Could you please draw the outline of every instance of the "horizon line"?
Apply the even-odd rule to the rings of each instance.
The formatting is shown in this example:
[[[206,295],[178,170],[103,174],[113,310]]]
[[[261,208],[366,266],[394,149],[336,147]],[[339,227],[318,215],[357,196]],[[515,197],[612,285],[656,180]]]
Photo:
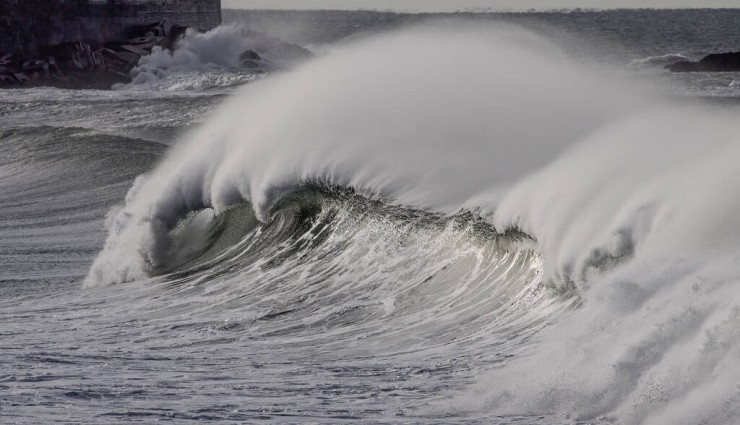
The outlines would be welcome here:
[[[572,8],[530,8],[524,9],[506,8],[498,9],[477,7],[446,11],[438,10],[403,9],[343,8],[281,8],[259,7],[222,7],[222,10],[247,11],[302,12],[315,11],[354,12],[371,12],[386,13],[409,14],[422,14],[426,13],[433,14],[467,13],[558,13],[581,12],[626,11],[678,11],[683,10],[698,11],[705,10],[709,11],[736,10],[740,11],[740,7],[716,7],[698,6],[696,7],[615,7],[593,8],[576,7]]]

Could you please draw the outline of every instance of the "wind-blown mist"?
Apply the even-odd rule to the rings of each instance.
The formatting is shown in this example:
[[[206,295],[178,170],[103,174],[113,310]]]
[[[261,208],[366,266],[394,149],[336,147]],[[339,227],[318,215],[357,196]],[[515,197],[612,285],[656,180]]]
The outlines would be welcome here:
[[[220,109],[203,127],[183,141],[154,172],[141,178],[130,192],[123,211],[116,218],[107,246],[88,277],[87,284],[118,282],[147,275],[152,262],[157,263],[154,246],[162,242],[155,230],[166,231],[187,211],[211,206],[218,212],[244,200],[250,201],[263,219],[275,192],[314,180],[340,186],[350,186],[366,194],[383,196],[402,204],[455,212],[465,200],[484,190],[503,188],[551,160],[558,152],[630,110],[619,91],[567,62],[555,46],[533,35],[516,30],[496,31],[421,28],[355,44],[312,62],[295,71],[247,87]],[[548,69],[548,78],[543,78],[540,69]],[[126,253],[121,265],[119,249]],[[117,267],[106,263],[110,255]],[[152,258],[139,258],[138,251]]]
[[[740,274],[736,263],[740,222],[735,214],[740,202],[735,187],[740,176],[736,162],[740,148],[733,136],[738,130],[734,121],[695,110],[668,109],[605,127],[547,167],[517,184],[490,214],[496,226],[515,226],[536,237],[553,282],[575,281],[585,303],[543,334],[543,340],[531,357],[500,369],[484,380],[479,391],[484,394],[482,406],[503,413],[557,412],[583,419],[602,417],[618,418],[619,423],[733,423],[739,411],[736,382],[740,372],[736,360],[740,350],[737,342],[738,298],[736,286]]]
[[[649,101],[628,86],[573,64],[554,44],[515,28],[459,30],[441,26],[412,29],[347,45],[292,71],[245,87],[213,115],[206,124],[180,142],[156,169],[138,179],[122,206],[110,213],[107,242],[89,272],[84,285],[95,286],[148,278],[169,269],[177,226],[187,216],[201,211],[191,225],[207,233],[208,224],[238,204],[249,203],[260,220],[269,222],[271,206],[285,193],[308,183],[353,189],[362,196],[413,209],[453,215],[463,209],[481,215],[500,232],[517,228],[534,238],[543,260],[544,278],[555,294],[575,294],[582,305],[557,319],[539,338],[530,356],[518,357],[481,380],[470,409],[486,409],[503,414],[555,414],[587,419],[616,417],[620,423],[728,423],[739,414],[737,326],[740,296],[732,289],[740,273],[737,267],[740,195],[737,191],[738,123],[705,110]]]

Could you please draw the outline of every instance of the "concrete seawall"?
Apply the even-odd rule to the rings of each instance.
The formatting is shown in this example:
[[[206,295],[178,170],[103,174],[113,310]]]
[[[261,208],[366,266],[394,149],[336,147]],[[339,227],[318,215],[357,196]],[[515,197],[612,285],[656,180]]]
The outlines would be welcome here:
[[[128,31],[132,26],[149,24],[162,21],[167,25],[177,24],[203,30],[211,29],[221,24],[221,0],[98,0],[0,0],[0,51],[22,55],[35,55],[46,47],[66,42],[80,41],[93,46],[100,46],[107,41],[127,38]]]

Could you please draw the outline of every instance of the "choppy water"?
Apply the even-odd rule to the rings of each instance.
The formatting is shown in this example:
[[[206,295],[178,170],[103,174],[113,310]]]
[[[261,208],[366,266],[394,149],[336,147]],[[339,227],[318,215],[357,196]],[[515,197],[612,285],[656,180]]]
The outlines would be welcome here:
[[[136,83],[109,91],[71,91],[41,88],[3,91],[0,100],[0,413],[3,423],[116,423],[168,421],[563,424],[580,423],[733,424],[740,418],[737,269],[738,141],[736,74],[671,75],[660,70],[668,55],[694,57],[733,45],[735,11],[647,11],[534,15],[437,17],[333,12],[294,14],[261,12],[250,23],[313,47],[318,57],[289,71],[257,76],[234,68],[230,56],[243,32],[224,27],[188,44],[185,61],[156,56],[141,66]],[[297,18],[313,24],[312,31],[298,31]],[[215,40],[228,40],[228,48],[214,53]]]

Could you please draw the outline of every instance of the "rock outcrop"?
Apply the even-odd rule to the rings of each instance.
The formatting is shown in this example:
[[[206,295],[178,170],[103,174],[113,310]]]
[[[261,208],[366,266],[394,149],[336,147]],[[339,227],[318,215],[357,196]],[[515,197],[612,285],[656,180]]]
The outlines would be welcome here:
[[[666,66],[667,69],[673,72],[740,72],[740,52],[726,52],[728,53],[711,54],[703,58],[699,61],[680,61]]]
[[[14,0],[0,0],[0,88],[46,85],[70,88],[109,88],[113,83],[129,80],[128,72],[141,56],[149,53],[153,46],[171,47],[171,41],[183,35],[186,28],[207,32],[221,24],[221,0],[215,0]]]
[[[130,81],[130,70],[137,65],[142,56],[149,55],[155,46],[169,49],[174,47],[177,40],[184,35],[187,28],[173,25],[167,34],[162,23],[132,27],[127,40],[107,41],[103,47],[95,49],[85,42],[67,42],[47,47],[37,57],[25,57],[20,55],[0,52],[0,88],[7,88],[41,86],[49,86],[65,88],[100,89],[108,89],[114,84]]]
[[[304,60],[311,58],[313,54],[305,48],[296,44],[286,42],[278,38],[269,36],[258,31],[248,30],[243,33],[244,39],[248,48],[239,56],[240,65],[246,69],[267,71],[289,67]]]

